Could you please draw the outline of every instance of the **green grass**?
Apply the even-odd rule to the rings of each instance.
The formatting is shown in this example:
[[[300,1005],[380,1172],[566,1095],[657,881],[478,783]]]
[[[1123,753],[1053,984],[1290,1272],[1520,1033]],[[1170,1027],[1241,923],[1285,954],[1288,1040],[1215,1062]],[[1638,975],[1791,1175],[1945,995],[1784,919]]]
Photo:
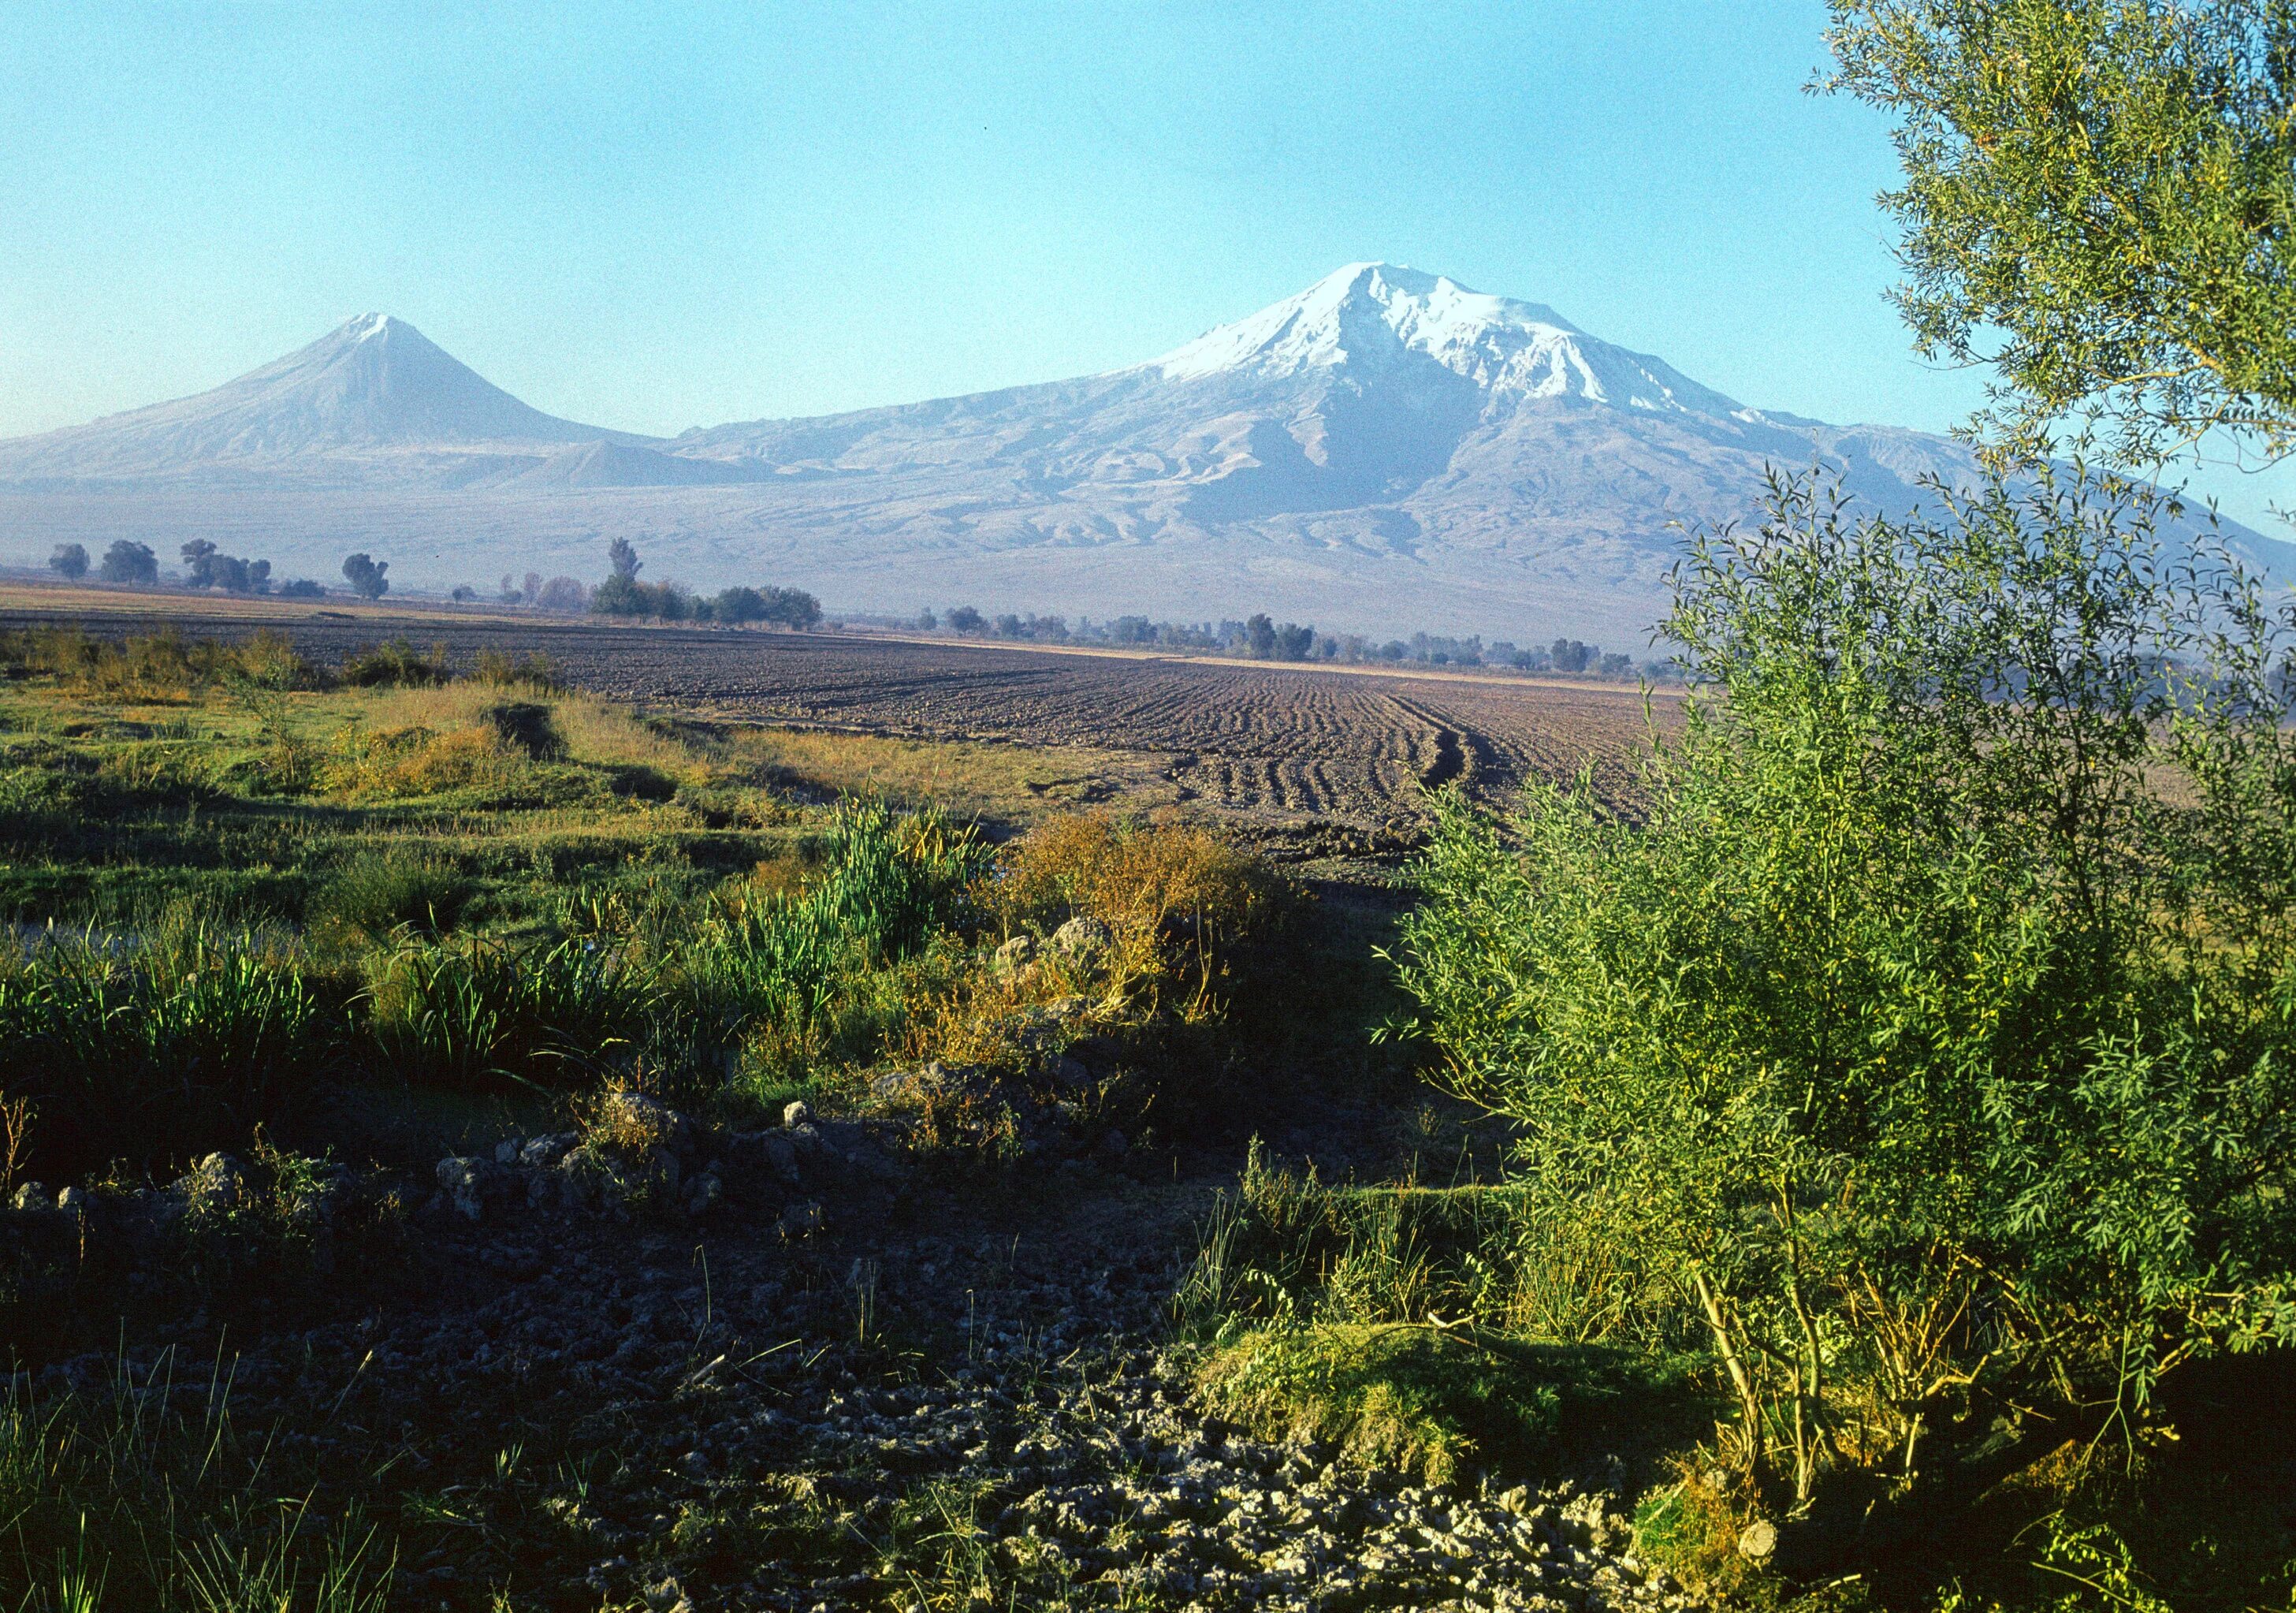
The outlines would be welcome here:
[[[165,1363],[143,1378],[122,1370],[102,1389],[35,1402],[15,1389],[0,1405],[0,1584],[16,1592],[10,1605],[27,1613],[96,1613],[99,1609],[146,1609],[157,1613],[235,1613],[258,1609],[308,1613],[382,1613],[395,1567],[390,1544],[355,1504],[332,1509],[321,1496],[320,1476],[274,1455],[267,1440],[244,1436],[231,1419],[227,1383],[176,1386]]]
[[[1435,1485],[1461,1482],[1478,1473],[1506,1483],[1539,1479],[1596,1457],[1628,1454],[1695,1436],[1709,1404],[1682,1369],[1625,1350],[1556,1344],[1488,1330],[1400,1321],[1254,1329],[1211,1352],[1200,1370],[1199,1384],[1212,1406],[1266,1439],[1316,1439],[1361,1465],[1400,1468]]]

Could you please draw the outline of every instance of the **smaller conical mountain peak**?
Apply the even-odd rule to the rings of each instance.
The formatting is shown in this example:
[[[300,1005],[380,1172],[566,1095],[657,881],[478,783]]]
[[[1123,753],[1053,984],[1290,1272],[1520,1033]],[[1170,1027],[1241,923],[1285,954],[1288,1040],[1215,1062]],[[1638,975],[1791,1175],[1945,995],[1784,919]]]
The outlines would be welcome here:
[[[373,311],[355,317],[308,345],[203,393],[13,443],[0,466],[20,474],[128,478],[233,465],[302,462],[323,468],[332,455],[507,449],[513,452],[597,440],[650,440],[550,416],[499,389],[395,316]]]

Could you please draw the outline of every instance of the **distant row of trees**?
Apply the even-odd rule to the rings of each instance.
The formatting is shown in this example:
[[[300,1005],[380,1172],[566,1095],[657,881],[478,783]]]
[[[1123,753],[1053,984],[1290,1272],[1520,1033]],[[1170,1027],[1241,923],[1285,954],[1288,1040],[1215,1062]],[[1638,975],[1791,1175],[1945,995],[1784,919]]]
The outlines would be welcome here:
[[[522,581],[507,573],[501,580],[499,600],[505,605],[522,605],[550,612],[573,614],[586,612],[589,607],[591,589],[578,579],[562,575],[545,579],[540,572],[530,571],[525,573]]]
[[[1228,654],[1283,662],[1506,668],[1619,679],[1671,675],[1671,668],[1657,662],[1638,665],[1631,656],[1562,637],[1547,646],[1520,646],[1511,641],[1435,636],[1422,632],[1382,642],[1361,635],[1319,633],[1312,625],[1276,621],[1265,613],[1215,622],[1179,623],[1129,614],[1098,622],[1085,617],[1072,624],[1063,616],[1009,613],[989,616],[972,605],[959,605],[941,613],[927,609],[910,623],[920,630],[1037,643],[1103,645]]]
[[[616,617],[734,625],[764,624],[806,631],[821,622],[823,613],[818,599],[805,590],[769,585],[730,587],[711,597],[694,594],[674,581],[651,584],[638,580],[643,564],[629,540],[617,537],[609,546],[610,575],[591,592],[588,608],[594,613]]]
[[[126,539],[113,540],[99,562],[93,563],[86,546],[74,542],[56,545],[47,561],[48,568],[68,581],[84,580],[93,569],[100,581],[120,586],[152,587],[160,582],[159,556],[150,545]],[[259,596],[275,593],[271,562],[227,555],[210,540],[200,539],[184,542],[178,550],[184,564],[180,584],[189,588],[221,590],[236,595]],[[382,575],[388,566],[362,554],[349,556],[343,568],[355,590],[370,598],[379,597],[389,587]],[[318,581],[293,579],[277,586],[275,592],[285,597],[323,597],[326,590]]]

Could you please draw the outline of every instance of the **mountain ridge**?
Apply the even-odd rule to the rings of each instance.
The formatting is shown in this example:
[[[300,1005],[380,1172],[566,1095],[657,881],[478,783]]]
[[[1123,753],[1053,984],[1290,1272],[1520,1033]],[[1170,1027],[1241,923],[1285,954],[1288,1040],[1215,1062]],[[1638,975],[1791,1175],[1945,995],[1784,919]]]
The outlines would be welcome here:
[[[0,446],[0,516],[35,537],[74,538],[127,515],[316,565],[330,549],[399,541],[398,577],[442,583],[533,567],[595,575],[609,537],[641,542],[655,574],[709,586],[763,577],[808,587],[844,608],[905,611],[969,598],[1013,609],[1211,618],[1265,609],[1343,629],[1633,635],[1656,619],[1682,526],[1754,515],[1768,472],[1829,465],[1869,508],[1899,510],[1922,500],[1924,476],[1963,486],[1976,474],[1969,449],[1948,438],[1883,425],[1841,426],[1744,405],[1652,356],[1602,341],[1546,305],[1477,292],[1443,276],[1369,261],[1345,266],[1298,293],[1137,365],[1096,374],[823,416],[732,422],[661,439],[588,426],[532,410],[390,316],[367,315],[211,391]],[[2283,547],[2227,523],[2237,541],[2286,573]]]

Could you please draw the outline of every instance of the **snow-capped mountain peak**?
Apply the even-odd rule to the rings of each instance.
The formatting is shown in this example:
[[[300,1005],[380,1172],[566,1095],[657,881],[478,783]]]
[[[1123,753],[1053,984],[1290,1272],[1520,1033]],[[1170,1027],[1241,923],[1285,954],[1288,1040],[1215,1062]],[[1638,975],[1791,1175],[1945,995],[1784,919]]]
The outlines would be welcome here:
[[[1378,261],[1347,265],[1297,294],[1238,321],[1215,329],[1152,363],[1166,381],[1198,380],[1226,373],[1282,377],[1312,370],[1364,370],[1431,360],[1497,398],[1573,398],[1612,407],[1731,416],[1741,406],[1657,360],[1593,338],[1546,305],[1479,292],[1447,277]]]

